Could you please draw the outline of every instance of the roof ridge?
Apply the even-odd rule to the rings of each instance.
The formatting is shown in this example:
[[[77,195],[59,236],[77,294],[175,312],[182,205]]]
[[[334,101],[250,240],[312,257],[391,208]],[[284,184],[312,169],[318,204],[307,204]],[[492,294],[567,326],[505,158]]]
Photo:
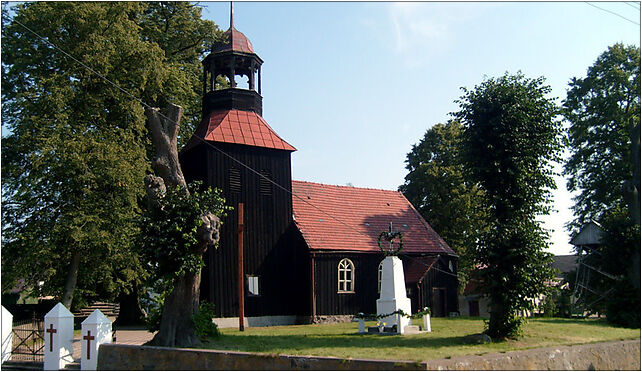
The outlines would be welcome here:
[[[324,186],[330,186],[340,188],[346,188],[364,190],[372,190],[390,192],[401,194],[401,192],[397,190],[392,190],[377,188],[361,187],[355,186],[339,185],[322,183],[309,181],[295,180],[293,178],[292,182],[296,182],[303,183],[319,185]]]

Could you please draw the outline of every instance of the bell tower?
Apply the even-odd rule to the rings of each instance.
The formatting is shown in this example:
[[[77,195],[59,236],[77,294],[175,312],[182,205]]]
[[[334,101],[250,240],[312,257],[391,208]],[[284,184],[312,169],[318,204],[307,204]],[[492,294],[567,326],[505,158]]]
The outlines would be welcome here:
[[[218,315],[224,317],[238,317],[240,302],[238,290],[239,285],[238,203],[244,204],[243,261],[243,272],[246,277],[244,303],[245,316],[292,315],[294,310],[286,305],[289,292],[282,289],[296,281],[289,267],[296,267],[296,255],[291,252],[292,248],[283,237],[292,224],[292,202],[291,155],[296,149],[277,134],[262,117],[261,66],[263,62],[254,51],[252,44],[244,34],[235,29],[232,9],[230,17],[230,27],[212,47],[211,53],[203,60],[203,85],[202,120],[191,138],[181,151],[179,158],[186,181],[200,180],[207,186],[221,190],[227,204],[236,208],[223,218],[218,249],[209,249],[204,258],[205,266],[202,272],[201,296],[215,305]]]
[[[203,61],[203,115],[205,116],[214,110],[235,109],[254,112],[262,116],[261,75],[261,66],[263,62],[254,51],[252,45],[246,36],[234,28],[233,11],[233,5],[231,5],[230,20],[230,27],[224,34],[222,42],[214,44],[210,53]],[[247,77],[247,89],[238,87],[237,78],[241,79]],[[217,81],[217,77],[224,77],[225,83],[220,85]]]

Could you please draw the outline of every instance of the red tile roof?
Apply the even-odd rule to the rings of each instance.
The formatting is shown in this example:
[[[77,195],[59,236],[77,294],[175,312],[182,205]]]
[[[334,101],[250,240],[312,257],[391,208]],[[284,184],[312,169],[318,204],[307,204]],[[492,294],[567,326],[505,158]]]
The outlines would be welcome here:
[[[292,180],[293,200],[293,210],[296,223],[311,250],[335,250],[379,252],[377,241],[380,233],[388,230],[389,222],[393,222],[393,229],[403,232],[404,249],[401,253],[434,253],[455,254],[452,250],[425,221],[410,203],[400,192],[394,191],[329,185]]]
[[[241,32],[232,27],[226,31],[223,35],[225,41],[216,45],[212,48],[212,52],[235,51],[247,53],[254,54],[254,51],[251,43],[247,37]],[[230,43],[230,36],[232,36],[232,43]]]
[[[266,122],[262,117],[253,112],[237,110],[226,110],[211,112],[209,116],[205,117],[195,132],[195,135],[210,141],[229,143],[291,151],[296,151],[296,149],[281,138],[276,133]],[[185,148],[188,149],[200,143],[200,141],[192,137]]]

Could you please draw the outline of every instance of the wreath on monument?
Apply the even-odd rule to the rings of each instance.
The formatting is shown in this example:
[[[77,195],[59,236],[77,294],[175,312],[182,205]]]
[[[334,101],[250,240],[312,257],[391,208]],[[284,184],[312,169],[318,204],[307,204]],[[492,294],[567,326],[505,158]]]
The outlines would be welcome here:
[[[378,240],[378,245],[381,251],[387,256],[396,256],[403,248],[403,234],[399,231],[392,231],[392,225],[388,231],[384,231],[379,235]],[[388,248],[382,247],[382,240],[386,240],[389,244]],[[393,246],[395,238],[399,239],[396,250]]]

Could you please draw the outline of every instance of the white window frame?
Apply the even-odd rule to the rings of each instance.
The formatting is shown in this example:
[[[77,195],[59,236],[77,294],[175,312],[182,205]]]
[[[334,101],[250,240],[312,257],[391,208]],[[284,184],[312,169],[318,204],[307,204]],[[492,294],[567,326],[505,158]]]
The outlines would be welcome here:
[[[259,285],[259,276],[255,275],[248,275],[246,276],[247,280],[247,292],[248,296],[260,296]],[[256,291],[255,293],[253,290],[254,288]]]
[[[338,293],[354,293],[355,273],[355,267],[352,261],[346,257],[339,261],[337,275],[338,273]]]

